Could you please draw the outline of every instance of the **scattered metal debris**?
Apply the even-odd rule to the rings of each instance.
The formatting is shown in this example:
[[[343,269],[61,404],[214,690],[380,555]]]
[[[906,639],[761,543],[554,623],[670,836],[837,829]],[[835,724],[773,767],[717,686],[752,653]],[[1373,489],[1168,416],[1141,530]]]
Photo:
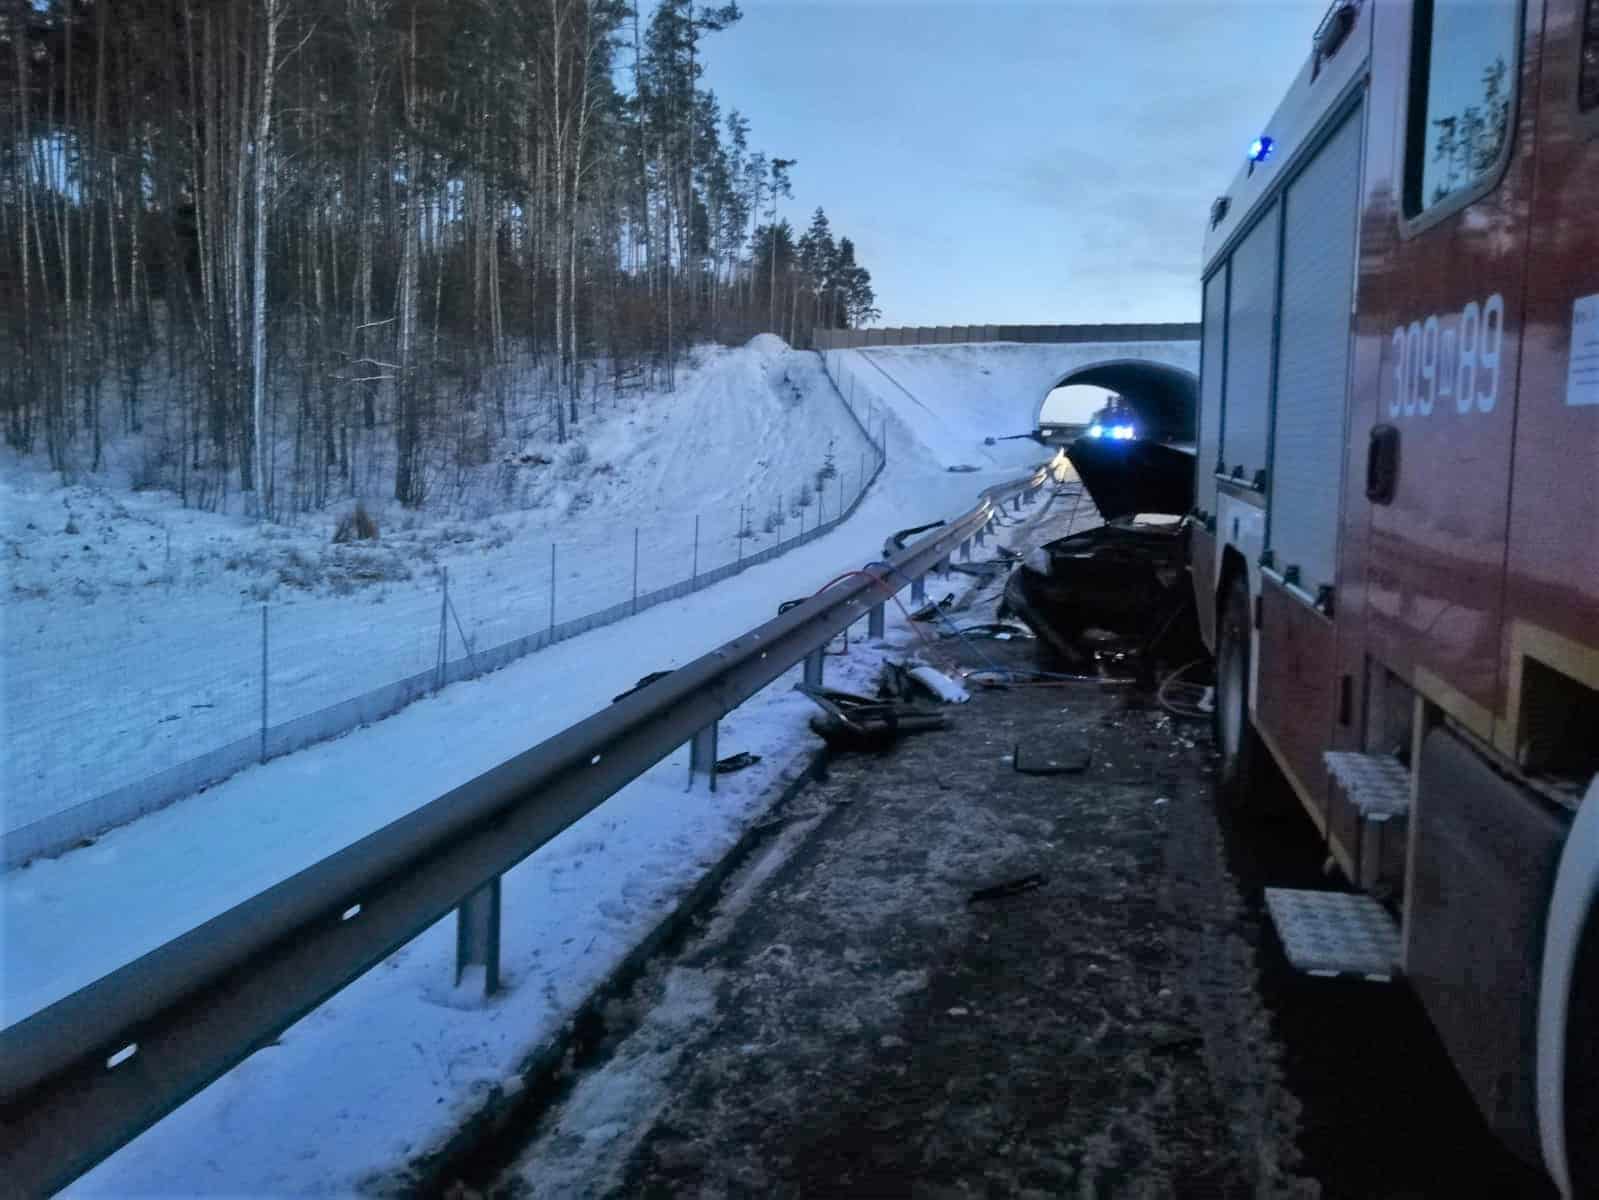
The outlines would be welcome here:
[[[946,727],[946,719],[940,712],[890,700],[880,700],[824,687],[816,687],[800,682],[793,686],[822,709],[822,715],[812,718],[810,726],[831,748],[849,750],[884,750],[905,734]]]
[[[1009,569],[1010,563],[998,560],[982,560],[974,562],[951,562],[950,569],[955,572],[969,575],[982,579],[989,579],[1003,573]]]
[[[713,771],[717,774],[730,774],[754,765],[762,761],[762,756],[746,751],[742,751],[716,761]]]
[[[1036,635],[1029,629],[1023,625],[1002,621],[990,621],[955,626],[940,633],[941,639],[962,638],[973,640],[1033,640]]]
[[[1042,887],[1048,881],[1043,874],[1035,872],[1019,878],[975,890],[968,896],[968,903],[973,903],[1006,898]]]
[[[894,532],[885,542],[884,551],[885,558],[891,557],[893,553],[904,549],[908,538],[945,525],[945,521],[940,520]]]
[[[1009,687],[1013,681],[1012,677],[1013,673],[1005,670],[983,670],[969,673],[965,678],[966,684],[989,690],[1003,690]]]
[[[965,703],[970,700],[970,694],[960,683],[932,667],[924,665],[917,665],[909,669],[908,674],[911,680],[942,703]]]
[[[914,621],[923,622],[935,620],[943,613],[948,611],[953,605],[955,601],[955,593],[947,593],[944,597],[936,602],[929,602],[922,607],[909,614],[909,618]]]
[[[640,678],[633,687],[613,697],[612,702],[613,704],[647,687],[662,678],[672,673],[672,670],[663,670],[649,673]]]

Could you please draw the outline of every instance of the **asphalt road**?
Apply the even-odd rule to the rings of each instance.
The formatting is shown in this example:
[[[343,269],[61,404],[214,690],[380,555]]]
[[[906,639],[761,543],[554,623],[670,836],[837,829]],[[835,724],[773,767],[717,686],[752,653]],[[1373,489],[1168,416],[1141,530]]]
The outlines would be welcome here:
[[[1263,886],[1325,886],[1314,829],[1283,799],[1275,817],[1239,824],[1213,805],[1208,730],[1169,717],[1131,689],[1073,684],[977,692],[944,730],[911,736],[883,755],[843,755],[771,819],[768,841],[729,882],[694,934],[609,1008],[602,1050],[571,1075],[557,1103],[509,1141],[516,1150],[464,1165],[457,1193],[505,1196],[1052,1197],[1510,1197],[1547,1195],[1537,1178],[1492,1143],[1411,996],[1402,987],[1299,977],[1288,968],[1262,909]],[[1088,759],[1080,773],[1032,776],[1014,769],[1019,751]],[[1030,645],[986,642],[981,652],[1005,665],[1031,666]],[[1037,882],[1010,895],[973,900],[973,892],[1022,879]]]

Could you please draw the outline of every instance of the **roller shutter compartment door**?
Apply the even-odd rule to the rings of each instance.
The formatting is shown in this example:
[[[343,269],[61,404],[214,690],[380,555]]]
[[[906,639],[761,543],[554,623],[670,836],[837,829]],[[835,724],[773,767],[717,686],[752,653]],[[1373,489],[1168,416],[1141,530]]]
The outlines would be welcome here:
[[[1207,516],[1214,516],[1216,509],[1216,486],[1214,471],[1219,458],[1224,369],[1227,267],[1223,264],[1206,283],[1204,290],[1200,404],[1196,472],[1196,507]]]
[[[1344,454],[1344,433],[1350,350],[1350,314],[1356,255],[1363,109],[1348,116],[1288,189],[1284,217],[1280,326],[1270,483],[1268,543],[1277,567],[1312,595],[1334,583]]]
[[[1267,466],[1268,415],[1273,351],[1273,324],[1277,264],[1279,205],[1273,202],[1233,252],[1228,307],[1225,390],[1222,414],[1222,459],[1226,475],[1252,485]]]

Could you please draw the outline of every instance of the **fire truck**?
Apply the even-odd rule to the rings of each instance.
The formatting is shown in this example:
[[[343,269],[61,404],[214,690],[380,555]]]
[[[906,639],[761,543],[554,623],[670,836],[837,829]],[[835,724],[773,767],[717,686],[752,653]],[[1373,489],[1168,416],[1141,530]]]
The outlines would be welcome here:
[[[1190,562],[1203,638],[1215,654],[1219,794],[1243,813],[1260,806],[1265,772],[1283,776],[1351,887],[1266,895],[1290,959],[1308,971],[1397,974],[1414,989],[1490,1128],[1570,1196],[1599,1194],[1599,257],[1599,0],[1337,0],[1314,33],[1310,57],[1210,215],[1204,253],[1202,359]]]

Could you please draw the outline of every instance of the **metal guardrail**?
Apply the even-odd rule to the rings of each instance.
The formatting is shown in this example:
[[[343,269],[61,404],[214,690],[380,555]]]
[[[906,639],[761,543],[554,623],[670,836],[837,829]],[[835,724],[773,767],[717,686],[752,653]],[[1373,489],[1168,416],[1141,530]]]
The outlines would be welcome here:
[[[885,598],[940,565],[990,527],[1005,500],[1020,506],[1058,467],[1060,456],[1023,479],[985,490],[977,507],[895,555],[737,638],[122,968],[0,1032],[0,1191],[30,1197],[61,1189],[443,917],[458,909],[457,979],[466,963],[482,965],[491,990],[497,973],[500,876],[678,747],[691,744],[690,784],[713,786],[716,722],[802,660],[819,681],[822,650],[832,638],[864,616],[881,631]]]

